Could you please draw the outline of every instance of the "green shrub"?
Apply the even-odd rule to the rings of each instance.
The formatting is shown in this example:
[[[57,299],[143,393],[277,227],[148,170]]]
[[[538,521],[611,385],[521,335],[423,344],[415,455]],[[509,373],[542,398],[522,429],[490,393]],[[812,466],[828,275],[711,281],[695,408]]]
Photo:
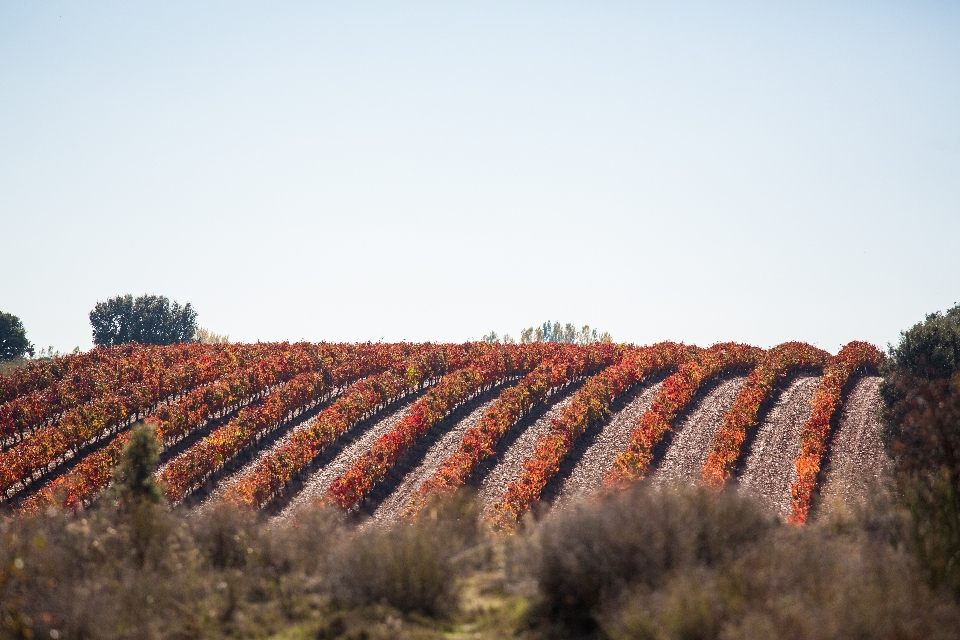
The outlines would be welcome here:
[[[0,361],[8,361],[21,358],[27,355],[33,356],[34,352],[33,345],[27,340],[25,330],[21,321],[17,316],[8,313],[0,312]]]
[[[899,344],[890,350],[890,357],[884,368],[884,380],[881,390],[885,405],[884,414],[885,437],[894,460],[898,489],[904,504],[912,515],[914,549],[932,584],[949,588],[960,599],[960,305],[943,314],[935,313],[902,334]]]

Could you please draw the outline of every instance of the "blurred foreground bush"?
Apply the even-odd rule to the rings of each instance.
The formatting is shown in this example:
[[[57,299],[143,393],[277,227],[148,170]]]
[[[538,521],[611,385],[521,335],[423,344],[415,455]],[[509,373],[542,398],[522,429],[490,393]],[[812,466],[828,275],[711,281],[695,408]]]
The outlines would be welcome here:
[[[800,528],[781,523],[752,501],[732,490],[722,494],[691,488],[660,490],[639,486],[610,500],[585,504],[549,515],[516,548],[512,563],[519,583],[526,576],[535,602],[534,624],[547,637],[748,639],[769,638],[824,639],[865,638],[954,638],[960,625],[956,604],[925,586],[912,556],[904,549],[901,522],[890,504],[866,513],[835,515],[834,520]]]

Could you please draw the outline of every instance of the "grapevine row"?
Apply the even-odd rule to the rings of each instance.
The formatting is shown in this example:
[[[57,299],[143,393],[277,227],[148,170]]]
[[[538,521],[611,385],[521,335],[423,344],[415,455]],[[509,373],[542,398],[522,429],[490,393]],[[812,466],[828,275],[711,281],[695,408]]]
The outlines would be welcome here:
[[[524,470],[517,481],[509,483],[504,495],[489,509],[488,518],[495,527],[507,529],[513,526],[521,514],[537,500],[551,478],[559,471],[560,465],[573,448],[575,443],[589,427],[608,416],[610,405],[632,387],[653,373],[680,366],[691,358],[691,350],[681,344],[667,342],[648,347],[631,349],[619,362],[608,367],[601,373],[590,378],[576,394],[553,425],[550,432],[539,438],[531,457],[524,461]]]
[[[854,341],[844,346],[827,366],[813,398],[813,414],[801,432],[801,450],[795,465],[798,478],[791,487],[792,513],[788,520],[795,524],[805,524],[810,507],[813,491],[825,452],[831,421],[841,402],[843,391],[853,373],[861,369],[877,371],[883,360],[883,354],[869,343]]]
[[[44,389],[70,376],[81,374],[90,368],[94,370],[107,363],[124,357],[139,346],[132,344],[114,347],[97,347],[88,352],[76,354],[71,354],[37,362],[32,362],[15,370],[8,375],[0,376],[0,403],[4,403],[26,394]]]
[[[451,370],[459,369],[466,361],[468,352],[464,347],[456,345],[426,345],[399,368],[366,378],[352,385],[334,402],[322,411],[310,425],[293,433],[289,441],[264,458],[228,490],[223,500],[248,507],[258,508],[263,506],[309,466],[327,447],[361,421],[387,405],[423,386],[433,379]]]
[[[606,482],[610,485],[617,485],[641,479],[645,476],[652,461],[655,447],[670,429],[673,421],[688,405],[702,385],[709,380],[730,370],[755,367],[764,354],[763,350],[753,346],[736,343],[719,343],[709,348],[698,351],[693,359],[680,366],[677,372],[666,379],[650,406],[633,429],[628,447],[615,461],[612,469],[607,473]]]
[[[422,398],[412,405],[410,414],[375,442],[371,450],[364,455],[328,488],[328,498],[346,510],[351,508],[367,495],[386,475],[405,453],[437,423],[484,389],[516,375],[523,375],[536,367],[544,358],[554,355],[559,347],[545,342],[524,345],[491,345],[473,358],[470,366],[444,376],[438,384]]]
[[[160,407],[146,420],[154,427],[156,436],[162,447],[166,448],[202,426],[215,415],[229,410],[262,394],[271,387],[300,373],[318,368],[331,357],[341,357],[354,347],[298,343],[293,345],[283,344],[253,344],[244,361],[234,359],[224,368],[222,376],[213,383],[193,390],[175,402]],[[129,433],[121,433],[107,445],[86,457],[69,473],[56,479],[29,499],[22,508],[28,512],[54,503],[75,509],[90,500],[107,485],[129,437]],[[378,354],[371,351],[377,345],[364,345],[367,357],[379,358]]]
[[[323,400],[335,389],[361,378],[378,373],[394,364],[401,353],[395,353],[393,358],[365,358],[362,350],[320,370],[303,373],[286,382],[266,397],[262,403],[242,409],[237,416],[171,461],[159,477],[168,498],[174,502],[182,501],[188,494],[197,488],[210,476],[267,433],[278,427],[293,414],[297,414]]]
[[[122,351],[101,351],[97,365],[83,368],[42,389],[20,396],[0,406],[0,441],[19,441],[38,428],[62,416],[64,412],[107,394],[129,394],[135,385],[142,384],[150,371],[169,368],[190,360],[202,368],[215,368],[222,363],[222,347],[211,347],[193,344],[164,347],[135,345]]]
[[[543,362],[516,385],[503,391],[492,406],[485,412],[478,425],[467,430],[457,450],[442,463],[433,476],[422,484],[406,511],[407,515],[419,513],[434,496],[448,494],[465,484],[468,478],[484,460],[495,454],[497,445],[507,432],[531,410],[547,401],[556,391],[577,378],[594,373],[601,368],[609,365],[621,355],[622,348],[608,344],[596,344],[582,348],[566,344],[558,354]]]
[[[0,495],[4,494],[17,483],[31,481],[36,471],[43,471],[69,454],[75,454],[80,447],[96,439],[109,436],[128,422],[154,409],[164,399],[178,396],[199,383],[208,382],[205,378],[217,376],[218,367],[214,366],[198,369],[195,362],[188,359],[166,370],[157,364],[142,368],[142,379],[129,386],[124,394],[108,393],[94,401],[68,411],[58,424],[44,427],[34,432],[14,446],[0,454]],[[200,347],[204,345],[184,345],[188,349]]]
[[[778,384],[797,371],[805,369],[823,369],[831,359],[830,354],[808,344],[799,342],[787,342],[770,349],[749,376],[714,437],[712,449],[702,469],[702,480],[705,485],[718,489],[724,486],[741,454],[741,449],[749,430],[757,426],[759,412],[762,406],[769,401]]]

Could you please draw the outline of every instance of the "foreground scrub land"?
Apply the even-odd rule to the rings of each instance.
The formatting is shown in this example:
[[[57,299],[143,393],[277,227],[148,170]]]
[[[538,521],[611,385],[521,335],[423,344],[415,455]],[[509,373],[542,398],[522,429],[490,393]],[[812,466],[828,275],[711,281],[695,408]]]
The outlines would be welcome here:
[[[5,637],[122,638],[486,638],[514,637],[679,638],[950,638],[960,626],[960,612],[948,595],[930,588],[910,551],[905,515],[880,501],[854,512],[837,510],[806,527],[791,527],[743,492],[641,485],[601,500],[570,503],[510,535],[496,534],[478,524],[479,505],[464,494],[435,504],[416,522],[359,526],[334,508],[311,508],[281,526],[229,505],[194,514],[156,504],[102,505],[78,516],[58,511],[4,520],[0,532],[0,619]]]

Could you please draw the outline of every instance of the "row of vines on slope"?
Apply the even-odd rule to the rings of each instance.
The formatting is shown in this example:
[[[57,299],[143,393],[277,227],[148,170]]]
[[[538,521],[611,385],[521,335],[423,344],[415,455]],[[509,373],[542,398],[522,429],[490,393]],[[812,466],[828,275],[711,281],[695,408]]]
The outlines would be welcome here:
[[[241,410],[237,416],[171,461],[160,476],[167,496],[172,502],[179,502],[203,483],[210,476],[266,434],[284,423],[290,415],[298,413],[327,398],[333,390],[362,378],[379,373],[402,361],[409,352],[405,347],[388,358],[365,358],[362,353],[353,354],[319,371],[303,373],[286,382],[259,403]]]
[[[138,385],[149,384],[151,373],[167,369],[188,361],[197,371],[184,370],[184,375],[204,379],[216,375],[219,368],[232,357],[241,357],[252,348],[246,345],[210,346],[192,344],[164,347],[136,345],[128,349],[113,351],[104,350],[96,366],[89,366],[79,370],[42,389],[20,396],[0,406],[0,441],[12,445],[40,427],[57,420],[67,411],[108,395],[123,396],[133,393]]]
[[[677,343],[664,342],[650,347],[634,348],[627,352],[623,359],[588,380],[554,423],[550,432],[539,439],[530,458],[524,461],[524,470],[518,480],[510,483],[502,497],[489,508],[488,517],[495,528],[510,529],[523,512],[538,499],[549,481],[559,470],[561,462],[570,453],[575,443],[588,428],[609,415],[610,405],[632,387],[656,372],[677,368],[699,352]]]
[[[272,387],[306,371],[312,371],[335,359],[339,359],[358,348],[351,345],[312,345],[308,343],[257,344],[244,361],[234,360],[224,367],[219,378],[213,383],[196,388],[176,401],[158,408],[146,421],[154,427],[156,436],[164,449],[200,428],[216,415],[233,409],[262,395]],[[84,458],[71,472],[56,479],[29,499],[22,508],[28,512],[54,503],[75,509],[89,501],[106,486],[128,440],[128,433],[121,433],[107,445]],[[390,351],[389,346],[359,345],[365,356],[375,361],[387,357],[383,352]]]
[[[706,349],[667,343],[642,348],[613,345],[370,345],[177,345],[163,348],[136,346],[94,350],[97,354],[43,366],[13,382],[4,376],[0,388],[18,388],[0,408],[0,430],[7,439],[14,435],[22,439],[0,454],[0,495],[25,485],[89,443],[113,437],[111,442],[77,463],[74,468],[29,498],[21,508],[29,512],[48,505],[79,506],[88,502],[107,485],[129,436],[121,432],[126,423],[145,415],[165,449],[225,413],[252,402],[235,417],[172,461],[161,477],[173,502],[181,500],[231,459],[292,417],[348,386],[340,398],[245,475],[226,495],[228,501],[261,508],[314,461],[322,450],[367,416],[443,375],[435,387],[411,407],[410,414],[329,487],[327,498],[349,510],[386,477],[387,472],[436,424],[476,394],[506,380],[526,376],[502,393],[477,426],[467,430],[459,447],[420,488],[405,513],[416,514],[436,495],[454,491],[495,451],[500,438],[528,412],[572,380],[591,375],[546,436],[541,436],[523,471],[487,513],[493,524],[506,529],[536,500],[584,432],[607,415],[611,402],[655,371],[675,369],[631,432],[630,443],[606,475],[608,487],[647,476],[654,448],[705,382],[728,371],[752,370],[718,430],[701,474],[704,485],[722,489],[735,468],[749,431],[757,427],[759,413],[785,379],[801,370],[823,370],[810,418],[802,431],[796,481],[791,488],[793,524],[805,522],[841,395],[856,370],[876,370],[884,357],[873,345],[850,342],[834,357],[810,345],[791,341],[767,350],[726,342]],[[49,398],[48,407],[37,409],[40,398]],[[47,424],[61,412],[59,424]]]
[[[63,461],[65,456],[76,453],[79,448],[97,439],[108,437],[130,421],[152,411],[162,401],[180,396],[196,385],[208,383],[219,374],[220,366],[229,353],[222,350],[212,352],[214,360],[198,367],[197,359],[210,352],[204,345],[192,344],[166,348],[173,355],[185,350],[195,352],[193,357],[179,358],[175,365],[165,368],[156,363],[146,363],[141,370],[142,378],[119,393],[106,393],[98,399],[67,411],[59,422],[37,430],[9,449],[0,454],[0,496],[18,483],[30,482],[35,474]]]
[[[436,495],[448,494],[465,484],[468,478],[484,460],[494,455],[498,444],[508,431],[533,409],[547,401],[552,394],[575,379],[594,373],[604,366],[608,366],[622,355],[622,349],[611,345],[595,344],[584,348],[568,345],[562,346],[559,353],[543,362],[516,385],[503,391],[492,406],[485,412],[478,425],[467,430],[457,450],[443,462],[434,474],[421,485],[406,511],[407,515],[417,514]]]
[[[417,351],[399,367],[366,378],[352,385],[335,401],[321,412],[312,423],[292,433],[290,440],[262,459],[227,491],[223,500],[255,509],[262,507],[303,471],[330,445],[367,417],[404,396],[422,387],[440,375],[463,366],[468,356],[467,348],[455,345],[427,345],[424,349]]]
[[[116,347],[97,347],[85,353],[71,354],[37,362],[32,362],[15,370],[11,373],[0,377],[0,403],[4,403],[26,394],[44,389],[74,375],[84,375],[88,369],[94,370],[107,363],[123,357],[141,346],[130,344]]]
[[[708,348],[698,351],[694,358],[680,366],[677,372],[666,379],[650,406],[633,429],[628,447],[615,461],[606,478],[607,484],[614,486],[644,478],[653,459],[654,448],[671,428],[672,422],[689,404],[704,383],[726,372],[754,368],[763,357],[764,351],[757,347],[736,343],[719,343]]]
[[[328,488],[328,498],[346,510],[353,507],[384,479],[389,470],[436,424],[457,408],[483,390],[511,377],[528,373],[546,358],[555,355],[559,347],[551,343],[534,343],[519,345],[499,345],[486,350],[473,359],[469,366],[444,376],[431,391],[412,405],[410,413],[389,432],[378,439],[369,452],[364,455]]]
[[[801,433],[801,450],[796,463],[797,481],[791,486],[792,512],[789,521],[795,524],[805,524],[808,515],[813,492],[826,448],[831,422],[841,403],[843,391],[851,377],[857,370],[877,371],[885,357],[875,346],[864,342],[854,341],[844,346],[826,368],[813,398],[813,413]]]
[[[798,371],[813,369],[822,371],[831,358],[829,353],[805,343],[797,342],[787,342],[770,349],[749,376],[714,437],[712,448],[702,470],[702,478],[705,485],[718,489],[724,486],[741,454],[741,449],[749,430],[757,426],[759,413],[762,406],[770,401],[779,384]]]

